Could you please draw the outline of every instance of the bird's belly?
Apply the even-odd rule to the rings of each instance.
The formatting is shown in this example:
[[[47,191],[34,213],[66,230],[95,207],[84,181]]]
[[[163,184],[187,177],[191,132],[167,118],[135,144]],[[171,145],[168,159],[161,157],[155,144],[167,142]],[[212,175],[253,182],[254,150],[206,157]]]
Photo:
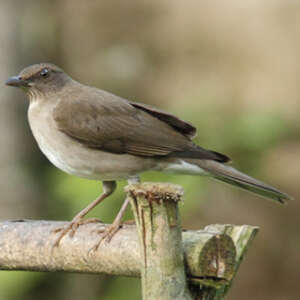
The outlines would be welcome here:
[[[54,166],[67,173],[73,175],[80,177],[92,179],[97,179],[95,173],[93,169],[89,164],[85,164],[81,163],[79,158],[76,159],[73,155],[66,155],[65,151],[61,151],[57,145],[48,142],[43,136],[38,136],[40,137],[36,138],[39,147],[42,152]]]
[[[98,180],[110,180],[125,179],[129,178],[154,167],[154,164],[150,162],[144,161],[139,162],[140,158],[129,155],[113,154],[93,149],[89,149],[75,141],[66,139],[68,143],[63,145],[56,139],[56,142],[50,141],[44,136],[39,135],[37,141],[40,149],[53,165],[65,172],[69,174],[84,178]]]
[[[145,158],[124,154],[115,154],[95,149],[88,148],[72,138],[57,129],[53,120],[46,113],[44,116],[40,113],[37,118],[33,118],[29,109],[29,121],[31,129],[40,149],[53,165],[65,172],[72,175],[89,179],[100,180],[108,180],[127,179],[147,170],[154,169],[156,166],[155,160],[149,158]]]

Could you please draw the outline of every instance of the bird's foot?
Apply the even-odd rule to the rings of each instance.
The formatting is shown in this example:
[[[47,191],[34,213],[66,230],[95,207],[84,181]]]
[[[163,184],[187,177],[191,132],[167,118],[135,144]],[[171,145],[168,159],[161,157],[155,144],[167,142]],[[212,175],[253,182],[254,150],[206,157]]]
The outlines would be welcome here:
[[[84,218],[77,218],[75,217],[70,223],[65,226],[55,229],[51,232],[56,233],[60,233],[58,237],[53,245],[53,248],[58,247],[63,237],[68,234],[72,238],[74,235],[79,226],[91,223],[97,223],[101,222],[102,224],[102,221],[96,218],[82,219]]]
[[[112,223],[112,224],[100,229],[96,231],[97,234],[101,234],[101,237],[98,241],[89,251],[89,252],[93,251],[97,251],[100,246],[103,242],[105,242],[109,243],[113,237],[123,225],[119,222],[114,223],[116,222]]]
[[[117,219],[115,222],[110,225],[107,226],[96,231],[97,234],[101,234],[102,235],[98,242],[89,250],[89,252],[93,251],[97,251],[100,246],[103,243],[101,242],[105,242],[109,243],[113,237],[118,231],[120,229],[125,225],[134,225],[135,223],[135,221],[133,220],[129,220],[122,222],[121,221]]]
[[[129,203],[129,198],[127,197],[124,202],[118,214],[112,224],[103,229],[97,230],[98,235],[99,234],[101,233],[102,235],[98,242],[89,250],[89,252],[93,251],[97,251],[99,247],[102,243],[103,241],[110,242],[112,238],[122,226],[122,218]]]

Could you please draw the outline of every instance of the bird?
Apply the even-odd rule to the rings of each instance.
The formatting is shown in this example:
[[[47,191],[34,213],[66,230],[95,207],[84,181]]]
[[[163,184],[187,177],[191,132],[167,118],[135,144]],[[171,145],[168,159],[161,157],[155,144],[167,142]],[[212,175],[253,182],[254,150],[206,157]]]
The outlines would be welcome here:
[[[206,149],[194,143],[193,139],[196,134],[196,128],[191,124],[169,113],[151,106],[125,99],[103,90],[85,85],[73,79],[59,67],[51,63],[39,63],[28,66],[16,76],[10,77],[5,85],[21,88],[26,94],[29,100],[28,119],[32,133],[41,151],[54,166],[69,174],[88,179],[102,181],[103,193],[75,216],[66,226],[55,230],[59,234],[53,246],[58,246],[64,236],[68,234],[73,236],[79,226],[94,220],[84,218],[91,210],[115,191],[118,180],[127,180],[130,184],[140,182],[140,174],[147,171],[170,172],[180,174],[209,176],[213,178],[235,186],[280,203],[284,203],[292,198],[285,193],[265,183],[239,171],[231,165],[231,159],[227,156],[218,152]],[[96,245],[97,249],[104,237],[110,240],[120,227],[122,218],[129,201],[126,198],[114,222],[105,231],[103,236]]]

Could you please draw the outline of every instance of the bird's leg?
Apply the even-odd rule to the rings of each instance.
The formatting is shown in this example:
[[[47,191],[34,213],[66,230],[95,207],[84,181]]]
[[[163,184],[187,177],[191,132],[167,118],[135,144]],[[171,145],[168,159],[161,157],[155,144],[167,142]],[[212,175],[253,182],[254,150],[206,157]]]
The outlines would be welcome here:
[[[96,232],[98,233],[102,233],[102,235],[98,242],[93,246],[91,250],[97,250],[102,242],[102,241],[106,240],[108,242],[110,241],[117,231],[121,228],[122,224],[122,218],[124,214],[129,203],[129,197],[126,197],[126,198],[118,214],[111,225],[107,226],[105,229],[101,229]],[[140,182],[140,178],[137,176],[130,178],[128,181],[129,184],[135,184]]]
[[[100,237],[99,241],[90,249],[96,251],[104,240],[107,242],[109,242],[119,229],[121,228],[122,224],[121,225],[122,218],[124,214],[129,203],[129,198],[127,197],[124,202],[118,214],[114,220],[112,224],[109,225],[104,229],[97,230],[97,233],[102,234],[101,239]]]
[[[96,218],[86,220],[86,223],[83,219],[85,215],[106,198],[111,195],[114,191],[116,187],[116,182],[114,181],[103,181],[103,193],[96,199],[85,208],[76,215],[69,224],[65,227],[56,229],[54,232],[60,232],[60,234],[56,240],[53,246],[53,248],[58,246],[61,240],[66,234],[70,232],[71,237],[72,237],[79,226],[83,224],[94,222],[96,222]]]
[[[93,246],[91,250],[97,250],[102,242],[102,241],[106,240],[108,243],[119,229],[120,229],[121,225],[122,218],[124,214],[129,203],[129,198],[127,197],[124,202],[118,214],[111,225],[107,226],[105,229],[101,229],[96,232],[98,233],[102,233],[102,235],[98,242]]]

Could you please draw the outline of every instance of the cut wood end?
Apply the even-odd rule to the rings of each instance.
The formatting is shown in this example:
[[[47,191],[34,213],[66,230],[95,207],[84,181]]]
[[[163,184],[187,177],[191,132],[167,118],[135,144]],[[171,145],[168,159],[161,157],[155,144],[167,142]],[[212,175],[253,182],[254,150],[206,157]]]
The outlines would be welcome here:
[[[205,273],[206,273],[208,277],[230,280],[234,273],[234,268],[236,260],[236,251],[235,246],[231,238],[224,234],[218,234],[213,237],[205,246],[202,252],[201,259],[199,260]]]
[[[172,201],[176,202],[180,201],[182,196],[183,196],[184,192],[183,188],[179,185],[167,183],[159,183],[146,182],[142,183],[136,184],[131,184],[125,187],[125,191],[132,194],[136,197],[142,196],[148,199],[149,200],[158,202],[165,201]]]

